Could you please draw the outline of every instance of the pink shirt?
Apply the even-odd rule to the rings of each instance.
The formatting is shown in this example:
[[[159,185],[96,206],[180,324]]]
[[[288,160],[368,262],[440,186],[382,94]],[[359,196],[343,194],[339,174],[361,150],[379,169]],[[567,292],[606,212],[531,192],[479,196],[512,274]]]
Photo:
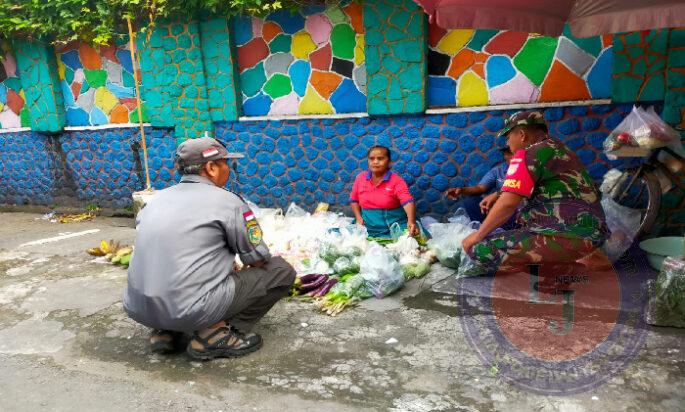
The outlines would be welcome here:
[[[388,171],[378,185],[374,185],[371,178],[371,172],[367,171],[359,174],[355,179],[350,197],[350,203],[358,203],[362,209],[395,209],[405,205],[414,201],[406,183],[399,175]]]

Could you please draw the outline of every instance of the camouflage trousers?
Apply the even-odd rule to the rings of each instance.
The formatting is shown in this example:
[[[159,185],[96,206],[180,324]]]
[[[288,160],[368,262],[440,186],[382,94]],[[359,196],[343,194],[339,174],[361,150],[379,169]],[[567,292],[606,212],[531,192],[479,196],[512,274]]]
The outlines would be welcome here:
[[[587,239],[554,235],[544,235],[523,229],[516,229],[493,234],[474,246],[468,253],[476,269],[475,272],[486,273],[493,273],[499,270],[518,270],[526,265],[548,263],[562,264],[580,261],[588,261],[595,265],[611,265],[597,243]]]

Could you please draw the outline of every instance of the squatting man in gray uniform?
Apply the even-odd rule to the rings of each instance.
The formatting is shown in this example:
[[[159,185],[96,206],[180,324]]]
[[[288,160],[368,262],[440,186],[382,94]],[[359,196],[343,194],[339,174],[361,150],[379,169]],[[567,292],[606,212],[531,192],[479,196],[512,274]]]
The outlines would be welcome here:
[[[253,213],[239,196],[224,189],[229,177],[228,152],[222,144],[211,138],[189,139],[178,147],[176,155],[177,168],[183,176],[180,183],[157,193],[138,214],[135,250],[128,272],[128,284],[123,301],[124,309],[133,320],[154,329],[150,341],[154,352],[172,352],[183,333],[193,334],[186,350],[195,359],[211,359],[217,357],[237,357],[256,351],[261,347],[262,338],[250,330],[289,290],[295,278],[295,270],[281,257],[272,257],[262,239],[261,229]],[[236,254],[245,266],[242,270],[233,270]]]

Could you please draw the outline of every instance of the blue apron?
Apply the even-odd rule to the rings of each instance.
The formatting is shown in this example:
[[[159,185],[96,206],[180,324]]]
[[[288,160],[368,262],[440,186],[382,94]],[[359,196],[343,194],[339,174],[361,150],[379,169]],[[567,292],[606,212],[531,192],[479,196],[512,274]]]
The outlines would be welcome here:
[[[361,214],[369,237],[374,238],[391,238],[390,227],[395,223],[397,223],[402,231],[406,230],[408,221],[406,213],[402,207],[394,209],[361,209]]]

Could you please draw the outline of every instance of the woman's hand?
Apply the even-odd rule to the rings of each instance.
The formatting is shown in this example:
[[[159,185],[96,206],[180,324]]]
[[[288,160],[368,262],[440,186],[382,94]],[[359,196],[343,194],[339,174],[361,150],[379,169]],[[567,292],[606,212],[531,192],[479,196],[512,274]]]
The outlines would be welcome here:
[[[484,197],[480,203],[479,205],[483,214],[487,214],[498,199],[500,195],[496,192]]]
[[[356,224],[361,226],[365,226],[365,223],[362,218],[356,218]]]
[[[474,245],[478,243],[482,240],[480,235],[478,231],[476,231],[467,236],[462,242],[462,246],[465,252],[469,253],[471,249]]]
[[[414,236],[418,235],[419,231],[416,222],[408,222],[407,226],[407,230],[408,230],[410,236]]]

